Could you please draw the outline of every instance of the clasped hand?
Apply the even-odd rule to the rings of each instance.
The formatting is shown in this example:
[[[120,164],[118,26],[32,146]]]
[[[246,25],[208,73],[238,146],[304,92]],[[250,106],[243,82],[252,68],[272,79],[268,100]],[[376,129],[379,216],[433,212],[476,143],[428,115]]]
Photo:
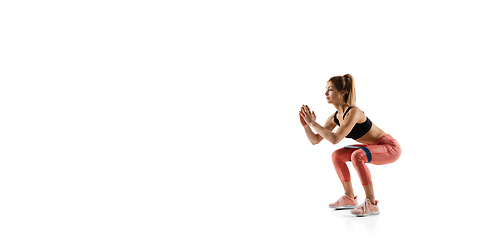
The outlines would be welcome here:
[[[309,107],[306,105],[302,105],[301,111],[299,111],[301,124],[304,126],[308,125],[312,126],[316,121],[316,117],[315,113],[310,111]]]

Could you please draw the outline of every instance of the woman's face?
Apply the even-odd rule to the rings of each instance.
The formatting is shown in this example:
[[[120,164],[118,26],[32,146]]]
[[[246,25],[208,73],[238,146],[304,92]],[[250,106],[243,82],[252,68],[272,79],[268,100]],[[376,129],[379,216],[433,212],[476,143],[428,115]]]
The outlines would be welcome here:
[[[328,103],[333,104],[338,104],[338,103],[341,99],[341,95],[340,93],[331,82],[332,81],[327,81],[325,95],[328,102]]]

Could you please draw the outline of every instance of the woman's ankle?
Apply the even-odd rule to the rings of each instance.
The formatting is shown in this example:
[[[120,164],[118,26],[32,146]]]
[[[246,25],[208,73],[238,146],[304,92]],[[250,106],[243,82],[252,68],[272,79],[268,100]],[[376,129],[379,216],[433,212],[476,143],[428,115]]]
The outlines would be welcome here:
[[[372,205],[376,205],[376,201],[375,198],[370,199],[372,198],[368,198]],[[366,198],[367,198],[367,197],[366,196]]]
[[[354,199],[355,198],[355,194],[351,193],[353,194],[349,194],[345,193],[345,195],[351,199]]]

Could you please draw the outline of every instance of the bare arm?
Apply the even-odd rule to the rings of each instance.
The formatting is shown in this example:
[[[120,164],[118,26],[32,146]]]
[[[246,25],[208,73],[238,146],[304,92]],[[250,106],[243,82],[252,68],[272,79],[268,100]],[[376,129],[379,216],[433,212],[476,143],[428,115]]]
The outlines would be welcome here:
[[[309,125],[305,125],[307,126],[304,126],[305,131],[308,138],[310,142],[314,145],[318,144],[322,139],[323,141],[323,137],[318,134],[316,134],[312,131],[310,126]]]
[[[301,114],[301,123],[304,123],[303,126],[305,130],[307,136],[310,142],[314,145],[318,144],[320,142],[325,138],[319,134],[315,134],[312,130],[310,126],[307,123],[306,124]],[[323,128],[331,132],[337,125],[336,124],[334,121],[334,115],[336,114],[332,114],[327,120]],[[313,117],[315,118],[314,111],[313,113]]]
[[[348,114],[346,119],[342,125],[339,128],[336,133],[334,133],[318,124],[312,116],[311,116],[309,108],[306,105],[306,109],[303,113],[306,123],[310,126],[314,128],[319,135],[333,144],[337,144],[339,142],[348,135],[351,130],[355,125],[357,121],[356,111],[353,112],[353,114]]]
[[[339,141],[336,134],[323,128],[322,126],[315,122],[314,121],[311,125],[316,131],[321,136],[325,139],[334,144],[338,143]]]

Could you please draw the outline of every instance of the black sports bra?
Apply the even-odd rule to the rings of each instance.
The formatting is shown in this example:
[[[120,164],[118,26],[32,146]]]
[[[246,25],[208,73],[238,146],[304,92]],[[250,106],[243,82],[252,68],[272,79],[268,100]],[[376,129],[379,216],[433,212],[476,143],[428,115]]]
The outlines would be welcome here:
[[[363,123],[356,123],[352,130],[351,131],[346,137],[347,138],[357,139],[361,137],[367,133],[371,128],[372,127],[372,123],[370,119],[366,116],[366,121]],[[339,126],[340,126],[340,124],[336,116],[338,112],[338,110],[335,114],[334,119],[335,123]],[[345,117],[345,116],[352,107],[349,107],[346,111],[343,116],[343,120]]]

